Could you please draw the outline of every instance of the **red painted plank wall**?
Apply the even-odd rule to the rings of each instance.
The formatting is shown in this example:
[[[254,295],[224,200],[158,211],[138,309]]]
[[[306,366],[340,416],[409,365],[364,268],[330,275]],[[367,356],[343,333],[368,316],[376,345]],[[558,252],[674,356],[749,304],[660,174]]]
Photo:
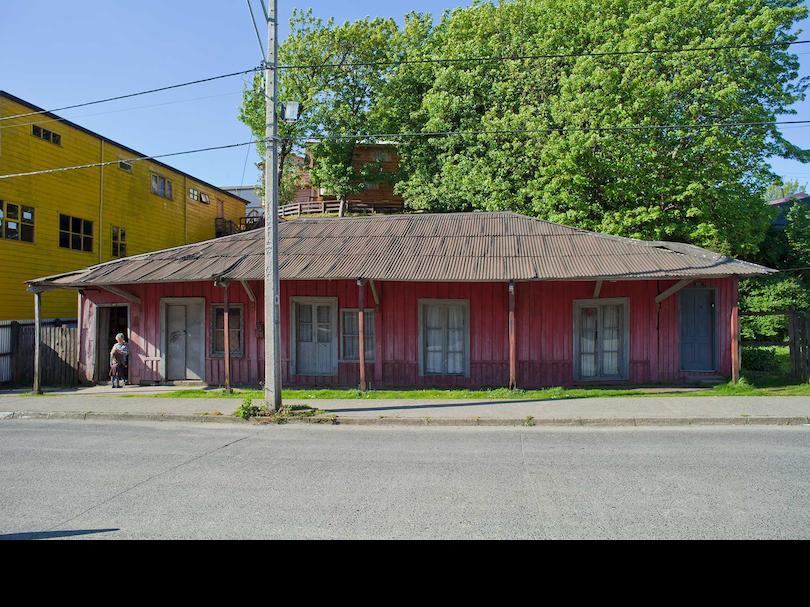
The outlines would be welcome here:
[[[391,282],[376,284],[381,300],[375,331],[378,342],[378,362],[366,365],[370,386],[505,386],[508,380],[507,286],[503,283],[413,283]],[[593,298],[594,282],[519,282],[516,291],[516,313],[518,385],[525,388],[573,384],[573,300]],[[675,281],[627,281],[603,283],[600,298],[630,297],[630,383],[673,383],[687,379],[679,364],[678,295],[672,296],[657,307],[654,296],[670,287]],[[206,382],[217,386],[224,382],[223,358],[211,356],[211,303],[222,303],[223,290],[207,283],[166,283],[158,285],[131,285],[125,289],[141,298],[141,305],[131,305],[131,381],[160,382],[161,339],[160,299],[166,297],[204,297],[206,301]],[[421,378],[418,374],[418,301],[422,299],[467,299],[470,303],[470,377]],[[355,281],[284,281],[281,292],[282,381],[285,385],[354,386],[358,380],[358,364],[340,362],[336,377],[292,375],[290,371],[290,298],[294,296],[337,297],[339,309],[357,307],[358,291]],[[239,282],[230,285],[230,302],[243,304],[245,315],[245,355],[232,358],[231,377],[232,384],[257,385],[263,377],[263,339],[256,339],[256,324],[263,321],[263,284],[252,282],[257,302],[253,305]],[[730,312],[737,295],[736,279],[702,280],[700,285],[717,289],[719,375],[730,375]],[[95,304],[124,301],[104,291],[87,290],[81,304],[82,361],[90,379],[89,359],[94,351]],[[366,287],[366,307],[375,307],[371,289]]]

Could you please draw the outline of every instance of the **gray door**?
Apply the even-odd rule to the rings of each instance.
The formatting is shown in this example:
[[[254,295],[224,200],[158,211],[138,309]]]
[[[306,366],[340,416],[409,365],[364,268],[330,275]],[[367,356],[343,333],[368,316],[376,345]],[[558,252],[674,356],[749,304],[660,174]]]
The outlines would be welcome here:
[[[204,341],[203,322],[203,303],[196,303],[168,304],[166,308],[166,333],[167,355],[166,367],[167,371],[166,379],[170,381],[179,380],[202,380],[204,375],[203,364]]]
[[[335,370],[336,332],[334,306],[328,303],[308,303],[298,302],[296,306],[296,373],[303,375],[332,375]]]
[[[714,291],[710,289],[683,289],[680,294],[680,313],[681,369],[687,371],[716,371],[715,350],[715,312]]]

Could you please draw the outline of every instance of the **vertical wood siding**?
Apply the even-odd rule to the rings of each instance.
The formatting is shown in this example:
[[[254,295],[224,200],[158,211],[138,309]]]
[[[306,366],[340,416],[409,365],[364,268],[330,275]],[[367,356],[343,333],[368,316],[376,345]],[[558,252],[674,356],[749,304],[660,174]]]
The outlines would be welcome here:
[[[443,387],[500,387],[508,384],[508,295],[506,283],[416,283],[392,282],[376,284],[382,303],[375,320],[376,360],[366,364],[370,387],[438,386]],[[593,298],[593,281],[518,283],[516,287],[517,386],[530,388],[573,384],[573,300]],[[674,383],[701,376],[680,371],[678,312],[678,295],[671,296],[658,307],[654,299],[675,281],[622,281],[604,283],[599,298],[629,297],[630,313],[629,384]],[[205,297],[205,381],[213,386],[224,383],[223,359],[211,355],[211,304],[222,303],[222,290],[209,283],[167,283],[124,287],[141,298],[141,305],[130,304],[131,325],[131,381],[136,382],[160,382],[161,335],[160,300],[167,297]],[[470,376],[423,377],[419,375],[418,336],[418,303],[420,299],[469,299]],[[291,297],[337,297],[339,310],[358,307],[358,287],[354,281],[284,281],[281,288],[282,382],[289,386],[357,386],[359,373],[357,363],[339,361],[335,376],[304,376],[294,374],[291,368],[290,325]],[[264,376],[264,340],[257,338],[256,325],[263,322],[263,283],[251,282],[257,301],[253,305],[239,282],[230,285],[230,302],[244,305],[244,354],[232,359],[231,372],[233,385],[258,385]],[[698,285],[716,289],[716,308],[719,375],[730,375],[730,310],[737,295],[736,278],[699,281]],[[95,351],[95,303],[126,303],[118,297],[102,291],[87,290],[82,299],[82,367],[90,380],[92,364],[88,359]],[[374,307],[370,287],[366,286],[367,307]],[[340,312],[335,338],[340,338]]]

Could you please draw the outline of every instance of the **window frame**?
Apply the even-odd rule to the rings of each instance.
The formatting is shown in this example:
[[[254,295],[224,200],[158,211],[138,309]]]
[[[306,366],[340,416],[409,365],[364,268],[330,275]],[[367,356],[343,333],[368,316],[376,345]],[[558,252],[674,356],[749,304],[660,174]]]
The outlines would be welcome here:
[[[229,332],[238,331],[240,339],[239,350],[231,352],[230,358],[243,358],[245,351],[245,334],[244,330],[245,326],[244,308],[244,304],[240,303],[228,303],[229,310],[239,309],[239,327],[235,328],[231,327],[233,320],[229,318]],[[217,310],[220,309],[224,311],[225,307],[224,303],[212,303],[210,306],[210,319],[209,323],[210,331],[210,343],[209,354],[211,358],[224,358],[225,354],[224,349],[221,352],[216,350],[216,333],[220,330],[216,328],[216,322]],[[224,337],[224,328],[222,331]]]
[[[188,190],[188,198],[193,201],[199,201],[201,193],[198,189],[191,187]]]
[[[344,315],[347,313],[357,314],[359,319],[359,308],[341,308],[339,312],[340,327],[339,328],[340,333],[339,356],[340,362],[355,363],[359,363],[359,326],[357,336],[350,336],[358,339],[358,358],[348,358],[345,354],[345,337],[344,326],[345,328]],[[367,347],[365,362],[375,362],[375,357],[376,345],[375,310],[372,308],[364,308],[366,315],[366,320],[365,324],[366,332],[366,341],[369,337],[369,331],[373,340],[370,354]],[[371,314],[371,322],[369,322],[369,314]]]
[[[31,135],[38,139],[61,147],[62,143],[62,135],[49,129],[46,129],[36,124],[32,125]],[[38,130],[40,134],[36,134]]]
[[[120,170],[129,174],[133,174],[133,163],[123,158],[118,158],[118,166]]]
[[[62,248],[83,253],[93,253],[95,244],[95,232],[94,221],[72,216],[59,212],[58,225],[57,223],[58,233],[58,238],[57,243],[59,248]],[[89,237],[90,239],[90,249],[86,250],[84,247],[85,238],[88,238],[85,234],[84,229],[86,223],[90,224],[91,229]],[[78,234],[73,231],[73,220],[82,221],[81,230]],[[82,245],[80,249],[73,247],[73,236],[80,236]],[[61,243],[61,236],[63,232],[69,235],[69,246],[63,246]],[[62,217],[67,217],[69,220],[69,230],[62,230]]]
[[[127,250],[126,227],[111,225],[111,257],[118,259],[121,258],[127,257],[126,250]],[[115,247],[117,243],[119,252],[120,253],[115,254]],[[122,244],[124,248],[124,254],[121,254],[121,248]],[[122,239],[121,235],[122,231],[124,235]],[[118,236],[116,239],[116,233],[117,232]]]
[[[418,299],[418,335],[419,375],[423,377],[470,377],[471,356],[470,349],[471,336],[470,315],[470,299]],[[426,343],[424,326],[425,318],[425,308],[432,305],[441,306],[460,306],[463,310],[465,326],[464,347],[464,371],[459,373],[438,373],[426,371]],[[444,368],[447,369],[447,350],[444,350]],[[444,332],[448,332],[447,326]]]
[[[35,207],[25,205],[15,202],[11,202],[7,200],[0,200],[0,240],[6,240],[34,244],[36,240],[36,211]],[[17,207],[17,218],[10,220],[17,225],[16,232],[18,237],[14,238],[8,237],[7,233],[9,220],[8,215],[8,205],[10,204]],[[31,227],[31,240],[23,238],[23,227]],[[31,211],[32,219],[27,221],[24,217],[25,213]]]
[[[173,200],[173,184],[171,179],[155,171],[150,171],[150,189],[152,194],[168,200]],[[161,179],[163,182],[163,192],[160,191]],[[155,191],[155,179],[157,179],[157,187],[158,191]]]
[[[573,328],[572,333],[573,355],[573,378],[575,382],[590,383],[598,383],[624,381],[628,381],[630,372],[630,342],[631,338],[630,327],[630,297],[620,297],[618,298],[579,299],[573,301]],[[581,370],[580,336],[582,308],[599,307],[599,324],[597,328],[596,346],[596,352],[600,352],[601,337],[599,333],[601,329],[601,321],[603,314],[600,308],[612,305],[623,306],[620,315],[622,326],[620,335],[622,341],[620,352],[621,373],[617,375],[597,375],[590,377],[582,377]],[[601,372],[601,368],[596,369]]]

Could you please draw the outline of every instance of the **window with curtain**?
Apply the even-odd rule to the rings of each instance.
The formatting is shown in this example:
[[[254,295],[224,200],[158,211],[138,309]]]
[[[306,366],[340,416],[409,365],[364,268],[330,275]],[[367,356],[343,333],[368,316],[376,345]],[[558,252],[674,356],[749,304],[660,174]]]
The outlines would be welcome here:
[[[597,300],[575,301],[574,315],[575,376],[581,380],[618,379],[626,379],[628,374],[627,363],[627,350],[629,335],[629,327],[627,321],[627,301],[623,299],[610,299],[602,301]]]
[[[341,312],[341,358],[345,361],[359,361],[359,310],[355,309],[343,309]],[[375,324],[374,310],[370,309],[365,309],[365,361],[374,361],[375,349]]]
[[[243,308],[241,304],[231,304],[229,307],[229,322],[230,350],[231,356],[243,356]],[[225,349],[224,312],[224,305],[212,305],[212,355],[217,356],[224,356]]]
[[[448,375],[465,375],[469,373],[469,305],[467,300],[424,300],[420,302],[421,329],[420,333],[422,370],[423,374]]]

